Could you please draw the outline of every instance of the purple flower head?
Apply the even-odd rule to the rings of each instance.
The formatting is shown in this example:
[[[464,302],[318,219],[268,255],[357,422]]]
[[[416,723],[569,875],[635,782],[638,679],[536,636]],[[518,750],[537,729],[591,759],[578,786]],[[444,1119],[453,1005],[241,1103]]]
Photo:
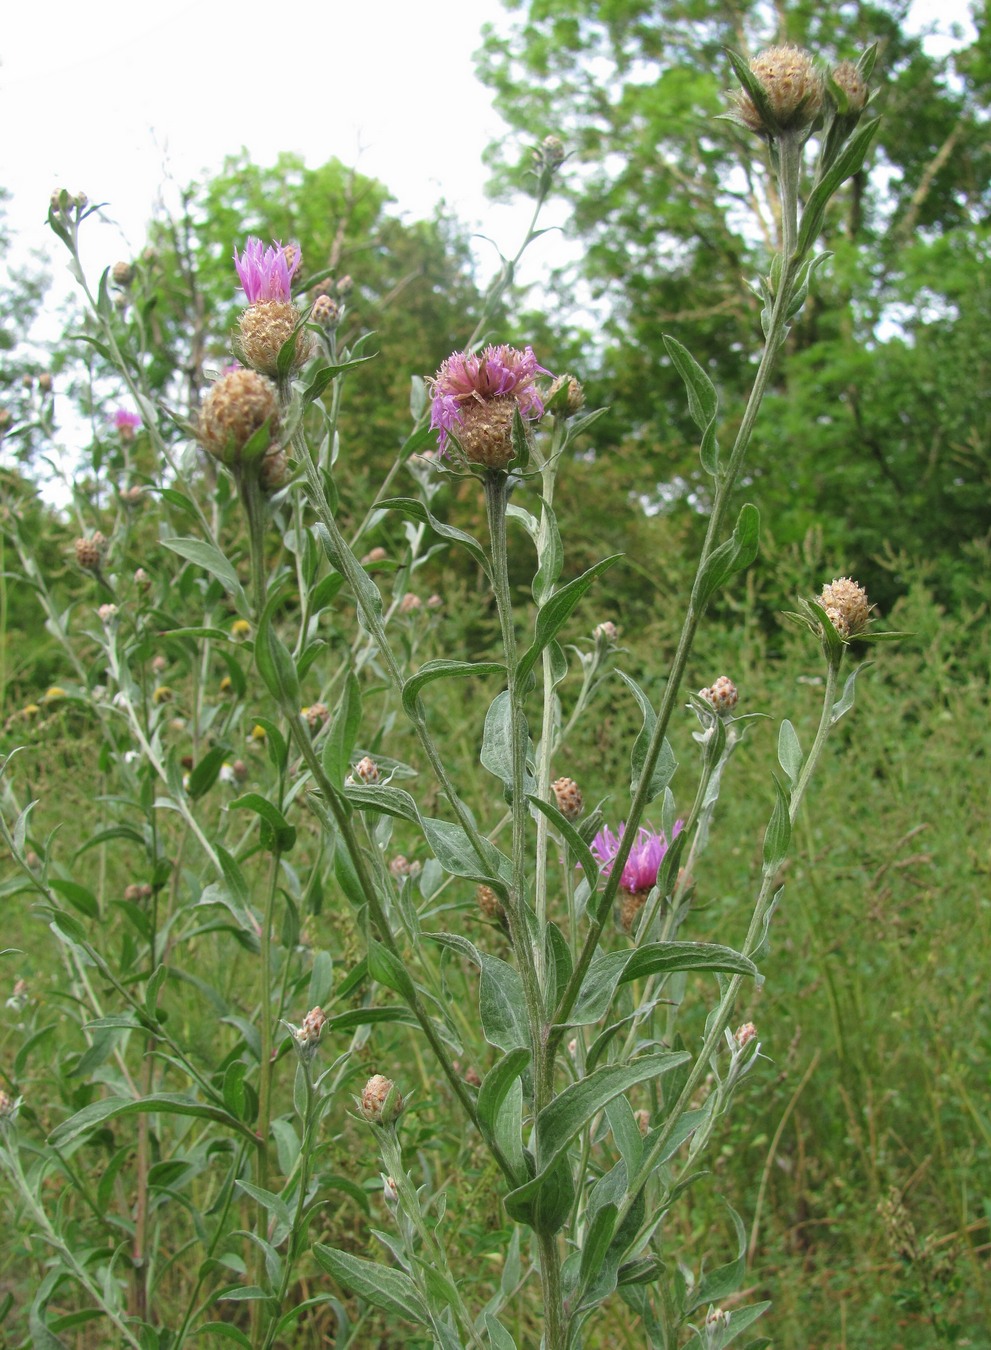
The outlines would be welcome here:
[[[142,418],[137,414],[126,409],[118,408],[110,417],[111,423],[118,432],[133,433],[142,425]]]
[[[638,831],[622,873],[621,884],[624,889],[632,894],[648,891],[656,884],[659,868],[669,846],[665,835],[642,826]],[[596,833],[591,846],[591,851],[602,869],[604,875],[609,875],[623,839],[625,830],[625,822],[621,822],[618,836],[606,827]],[[673,838],[679,834],[684,823],[680,820],[674,824]]]
[[[534,420],[543,415],[544,404],[534,382],[537,375],[550,375],[549,371],[539,365],[529,345],[522,351],[504,344],[485,348],[481,353],[455,352],[445,360],[435,376],[429,382],[432,394],[431,429],[439,430],[439,449],[444,453],[448,434],[463,425],[465,406],[509,398],[514,399],[523,419]]]
[[[297,245],[282,246],[281,242],[275,242],[266,249],[260,239],[252,236],[248,239],[243,253],[239,256],[236,247],[234,251],[234,262],[239,279],[249,304],[268,301],[290,302],[291,298],[291,283],[301,263],[301,253]]]

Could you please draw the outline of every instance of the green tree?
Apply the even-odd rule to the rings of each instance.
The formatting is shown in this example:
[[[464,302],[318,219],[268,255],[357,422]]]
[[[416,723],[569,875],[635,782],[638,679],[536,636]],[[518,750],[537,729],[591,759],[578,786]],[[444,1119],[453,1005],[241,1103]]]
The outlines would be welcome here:
[[[571,312],[565,348],[583,347],[591,397],[612,407],[594,431],[602,476],[611,474],[616,448],[637,459],[648,505],[689,513],[702,483],[680,379],[663,353],[662,334],[673,333],[703,362],[722,394],[727,439],[737,416],[757,341],[759,304],[742,293],[739,278],[758,275],[778,237],[778,204],[754,169],[766,151],[761,140],[725,119],[730,70],[724,46],[750,53],[780,41],[806,46],[830,66],[879,42],[877,107],[884,115],[871,166],[847,185],[826,221],[823,243],[835,256],[820,273],[771,401],[747,494],[763,508],[779,543],[801,540],[816,525],[836,566],[861,570],[885,543],[902,550],[922,538],[931,552],[953,562],[961,544],[991,527],[984,482],[990,433],[985,390],[991,350],[987,272],[991,153],[986,133],[989,51],[986,2],[974,8],[977,37],[969,47],[939,59],[906,30],[907,0],[837,7],[758,3],[530,0],[510,27],[489,27],[479,66],[510,126],[530,138],[557,133],[573,155],[559,182],[574,207],[569,229],[585,249],[579,263],[562,268],[556,284]],[[522,182],[513,146],[490,151],[503,190]]]

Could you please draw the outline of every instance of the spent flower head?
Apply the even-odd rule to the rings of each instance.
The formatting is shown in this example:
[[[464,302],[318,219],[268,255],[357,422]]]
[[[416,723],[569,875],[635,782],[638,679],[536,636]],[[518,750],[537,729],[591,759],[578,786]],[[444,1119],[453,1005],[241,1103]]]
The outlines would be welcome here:
[[[249,304],[271,301],[290,302],[292,281],[301,263],[301,254],[299,248],[293,245],[285,247],[279,242],[274,242],[267,248],[258,237],[251,236],[247,241],[243,253],[239,255],[236,246],[233,254],[236,271]]]
[[[449,434],[455,435],[470,462],[493,468],[505,468],[513,457],[512,432],[513,415],[517,410],[524,421],[533,421],[543,415],[544,403],[535,383],[537,376],[551,373],[539,365],[530,346],[522,350],[504,344],[486,347],[481,353],[456,352],[446,359],[429,383],[432,397],[431,428],[439,432],[439,449],[445,452]]]

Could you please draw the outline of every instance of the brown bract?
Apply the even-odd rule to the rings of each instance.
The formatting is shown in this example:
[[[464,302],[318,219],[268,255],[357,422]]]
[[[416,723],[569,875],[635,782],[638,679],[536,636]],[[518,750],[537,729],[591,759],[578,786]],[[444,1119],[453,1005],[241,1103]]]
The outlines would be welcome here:
[[[822,110],[824,94],[824,82],[809,53],[803,49],[789,46],[771,47],[754,57],[749,66],[764,88],[774,119],[774,125],[767,125],[758,109],[748,94],[742,92],[738,97],[738,109],[741,118],[750,129],[759,134],[774,135],[784,131],[800,130],[811,126]]]
[[[198,437],[204,449],[227,465],[241,462],[245,447],[258,430],[268,422],[270,434],[277,432],[279,417],[279,402],[276,388],[270,380],[253,370],[241,368],[222,376],[211,388],[205,398],[200,413],[197,430]],[[259,458],[269,447],[263,446],[259,453]]]
[[[513,417],[518,402],[513,396],[495,398],[482,402],[466,403],[461,410],[462,421],[454,432],[467,460],[472,463],[495,469],[505,469],[514,457],[512,438]]]
[[[260,301],[248,307],[241,316],[239,323],[239,344],[244,361],[257,371],[272,377],[278,375],[278,358],[282,347],[291,337],[301,318],[299,310],[289,301]],[[297,333],[293,369],[301,367],[307,358],[309,346],[309,335],[303,328]]]

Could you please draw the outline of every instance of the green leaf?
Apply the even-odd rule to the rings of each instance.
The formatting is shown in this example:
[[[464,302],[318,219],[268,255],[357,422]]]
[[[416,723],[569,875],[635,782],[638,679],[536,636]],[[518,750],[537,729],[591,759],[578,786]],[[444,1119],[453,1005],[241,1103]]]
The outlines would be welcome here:
[[[271,694],[295,713],[300,709],[300,689],[295,664],[289,650],[275,631],[273,624],[273,616],[283,603],[283,595],[277,591],[269,600],[259,621],[254,648],[255,660],[260,676]]]
[[[790,844],[791,826],[789,816],[789,797],[776,777],[773,777],[776,800],[763,842],[763,865],[765,872],[772,872],[777,870],[785,860]]]
[[[757,556],[759,541],[759,513],[756,507],[748,503],[742,507],[732,536],[712,552],[707,559],[693,587],[692,602],[696,612],[700,612],[711,597],[731,576],[749,566]]]
[[[567,1020],[569,1026],[591,1025],[599,1021],[607,1011],[622,974],[631,956],[627,951],[598,952],[590,963],[573,1009]]]
[[[334,787],[341,787],[348,772],[360,725],[362,706],[360,686],[354,671],[349,668],[346,677],[345,687],[324,745],[322,760],[324,769]]]
[[[690,1058],[687,1052],[677,1053],[665,1052],[646,1055],[627,1064],[604,1066],[580,1081],[565,1087],[552,1102],[539,1113],[536,1124],[538,1174],[547,1170],[593,1116],[613,1098],[639,1083],[656,1078]]]
[[[316,1244],[313,1249],[314,1255],[321,1266],[344,1287],[379,1309],[408,1319],[426,1326],[430,1324],[429,1312],[412,1280],[404,1273],[391,1267],[321,1244]]]
[[[200,798],[213,786],[216,781],[225,758],[225,751],[223,747],[217,746],[212,748],[203,756],[190,773],[186,791],[188,797],[193,800]]]
[[[522,1091],[512,1092],[530,1061],[529,1048],[519,1047],[507,1052],[485,1076],[478,1093],[477,1110],[480,1125],[488,1143],[498,1146],[518,1175],[515,1183],[520,1186],[527,1180],[527,1172],[523,1155],[521,1138],[522,1118]]]
[[[718,407],[718,398],[712,381],[688,350],[672,336],[664,335],[663,342],[669,356],[685,384],[689,405],[689,411],[698,428],[703,432],[709,427],[716,415]]]
[[[202,568],[217,578],[232,597],[238,610],[244,617],[248,617],[249,607],[245,593],[231,563],[214,545],[191,537],[174,537],[160,541],[164,546]]]
[[[330,364],[317,367],[312,373],[301,391],[304,403],[309,403],[320,397],[329,384],[340,375],[375,358],[374,356],[368,356],[338,364]]]
[[[855,698],[855,682],[860,673],[871,666],[873,662],[866,662],[855,668],[847,678],[841,697],[834,703],[830,713],[830,726],[832,726],[854,706]]]
[[[402,693],[403,707],[409,717],[414,719],[416,702],[423,687],[432,681],[444,678],[464,678],[494,674],[505,675],[505,665],[497,662],[470,662],[439,659],[426,662],[416,673],[404,682]]]
[[[241,1346],[246,1350],[253,1350],[252,1343],[245,1333],[230,1323],[222,1322],[208,1322],[200,1324],[192,1334],[191,1338],[196,1337],[207,1336],[227,1340]]]
[[[736,1234],[738,1250],[736,1259],[702,1276],[686,1310],[689,1313],[700,1307],[721,1302],[738,1288],[745,1274],[747,1239],[744,1226],[739,1216],[732,1207],[727,1206]]]
[[[582,1287],[599,1272],[603,1264],[614,1235],[618,1213],[618,1205],[614,1202],[607,1202],[598,1209],[586,1232],[582,1245],[579,1273],[579,1282]]]
[[[49,883],[51,890],[65,899],[76,909],[86,917],[93,919],[99,917],[99,907],[97,899],[88,889],[77,883],[70,881],[58,879],[52,879]]]
[[[539,607],[549,598],[560,576],[564,556],[562,543],[555,515],[550,505],[541,498],[541,517],[536,539],[538,561],[539,565],[532,584],[532,594],[535,602]]]
[[[284,1240],[293,1227],[293,1219],[287,1204],[277,1195],[265,1189],[243,1180],[237,1179],[235,1185],[262,1206],[271,1215],[275,1222],[273,1231],[269,1235],[269,1240],[272,1246],[277,1248]]]
[[[654,974],[693,970],[757,976],[758,970],[752,961],[736,950],[718,944],[699,942],[660,942],[639,947],[629,956],[618,983],[622,984]]]
[[[487,576],[490,576],[488,558],[480,543],[472,536],[461,530],[446,524],[434,517],[424,504],[414,499],[397,498],[381,501],[376,504],[376,509],[395,510],[411,518],[428,524],[433,531],[443,539],[460,544],[465,548]]]
[[[584,573],[556,591],[537,612],[534,642],[520,660],[518,670],[518,678],[523,681],[533,668],[542,651],[565,623],[598,576],[614,565],[624,555],[615,554],[600,561]]]
[[[209,1119],[222,1124],[254,1142],[254,1135],[234,1117],[219,1107],[206,1104],[184,1094],[158,1093],[137,1099],[128,1097],[112,1096],[90,1104],[54,1129],[49,1137],[51,1143],[61,1148],[108,1120],[124,1115],[162,1113]]]
[[[419,827],[420,817],[414,799],[405,790],[390,786],[351,784],[344,789],[345,799],[358,810],[375,812],[406,820]]]
[[[261,843],[263,847],[271,851],[288,852],[293,848],[296,838],[296,828],[288,823],[281,811],[272,803],[258,793],[247,793],[231,802],[230,809],[243,809],[252,811],[262,819]]]
[[[876,118],[859,126],[830,168],[810,194],[802,213],[796,250],[796,257],[801,258],[812,248],[821,231],[828,202],[838,187],[848,178],[859,172],[873,140],[880,127],[880,121]]]
[[[460,826],[434,818],[423,817],[421,823],[427,841],[444,870],[477,882],[493,884],[504,889],[512,885],[512,872],[510,860],[485,838],[480,839],[481,859],[477,853],[465,830]]]
[[[503,783],[507,800],[511,802],[515,787],[513,765],[513,736],[511,696],[508,691],[502,691],[491,703],[485,717],[480,759],[481,765]],[[536,785],[529,765],[525,764],[523,789],[524,793],[532,792]],[[518,734],[526,737],[526,746],[529,753],[526,757],[532,763],[532,750],[525,724],[519,730]]]
[[[530,793],[526,799],[532,806],[551,821],[568,845],[574,859],[582,868],[590,889],[594,891],[597,885],[599,876],[599,868],[590,849],[572,823],[566,819],[556,806]]]
[[[791,722],[786,719],[781,723],[779,731],[777,751],[779,763],[786,774],[793,787],[797,785],[804,758],[797,734]]]
[[[529,1048],[529,1036],[522,979],[516,970],[500,959],[480,953],[481,971],[479,994],[479,1009],[483,1033],[488,1042],[506,1052],[519,1048]]]
[[[639,787],[649,747],[656,723],[656,716],[649,698],[635,681],[623,671],[616,672],[632,691],[640,707],[643,719],[642,726],[631,751],[631,794],[635,794]],[[678,766],[669,743],[665,738],[651,777],[647,802],[653,801],[670,783]]]

